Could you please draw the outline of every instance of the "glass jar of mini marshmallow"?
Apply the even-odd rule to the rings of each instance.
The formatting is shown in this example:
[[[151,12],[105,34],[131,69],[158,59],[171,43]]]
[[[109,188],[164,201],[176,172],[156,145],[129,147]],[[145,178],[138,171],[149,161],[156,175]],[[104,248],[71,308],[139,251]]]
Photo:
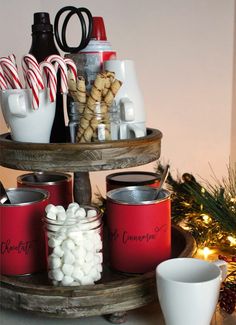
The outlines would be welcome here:
[[[46,208],[46,213],[44,221],[46,244],[46,249],[48,277],[54,286],[69,286],[90,285],[101,279],[103,258],[102,247],[102,213],[96,206],[81,206],[76,203],[71,203],[66,210],[61,206],[56,206],[49,204]]]

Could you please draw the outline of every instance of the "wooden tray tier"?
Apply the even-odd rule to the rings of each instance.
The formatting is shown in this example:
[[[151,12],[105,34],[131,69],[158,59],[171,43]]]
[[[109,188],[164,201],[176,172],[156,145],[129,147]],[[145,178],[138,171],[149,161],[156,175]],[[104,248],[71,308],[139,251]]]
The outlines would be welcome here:
[[[139,138],[125,140],[109,141],[98,143],[51,143],[47,144],[35,143],[27,143],[12,141],[9,133],[0,135],[0,164],[5,167],[21,170],[36,171],[55,171],[78,172],[84,172],[117,169],[137,166],[146,164],[159,159],[160,155],[162,133],[158,130],[149,128],[147,131],[147,136]]]
[[[48,282],[46,274],[40,274],[28,276],[15,277],[3,276],[0,277],[1,294],[1,306],[13,310],[29,311],[41,315],[50,316],[60,318],[76,318],[97,315],[117,314],[120,315],[126,311],[140,307],[148,304],[157,301],[157,297],[155,276],[155,272],[132,276],[112,271],[105,265],[101,282],[93,285],[70,287],[53,287]],[[189,233],[178,227],[172,225],[172,257],[190,257],[195,253],[196,245],[194,239]]]

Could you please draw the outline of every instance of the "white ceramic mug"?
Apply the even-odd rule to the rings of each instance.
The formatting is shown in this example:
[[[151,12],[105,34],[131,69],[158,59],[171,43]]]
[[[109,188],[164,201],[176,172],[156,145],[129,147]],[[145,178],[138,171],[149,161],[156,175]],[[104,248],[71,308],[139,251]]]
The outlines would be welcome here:
[[[175,258],[163,262],[158,265],[156,269],[156,273],[157,291],[161,308],[165,319],[166,325],[209,325],[213,316],[218,300],[221,282],[223,281],[227,273],[227,263],[221,260],[213,262],[209,262],[194,258]]]
[[[50,102],[48,89],[39,92],[39,106],[36,110],[32,108],[32,93],[31,89],[9,89],[7,90],[0,91],[0,101],[3,114],[5,121],[11,132],[11,136],[14,141],[42,143],[49,143],[51,131],[55,114],[56,102]]]
[[[138,82],[135,67],[134,60],[109,60],[104,62],[104,69],[106,70],[115,72],[116,78],[122,81],[122,85],[115,97],[116,104],[119,106],[120,114],[120,131],[119,138],[121,139],[141,137],[146,135],[146,116],[144,106],[143,98]]]

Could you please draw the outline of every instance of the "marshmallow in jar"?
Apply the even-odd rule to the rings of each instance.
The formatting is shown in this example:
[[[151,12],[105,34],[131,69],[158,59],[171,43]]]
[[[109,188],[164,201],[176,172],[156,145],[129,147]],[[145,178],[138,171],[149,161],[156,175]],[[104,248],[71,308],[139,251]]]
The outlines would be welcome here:
[[[103,257],[102,252],[102,216],[100,210],[91,206],[81,206],[77,203],[70,203],[66,211],[62,206],[56,206],[49,204],[46,208],[46,215],[44,220],[46,236],[47,262],[48,268],[48,276],[54,286],[69,286],[90,285],[101,279]]]

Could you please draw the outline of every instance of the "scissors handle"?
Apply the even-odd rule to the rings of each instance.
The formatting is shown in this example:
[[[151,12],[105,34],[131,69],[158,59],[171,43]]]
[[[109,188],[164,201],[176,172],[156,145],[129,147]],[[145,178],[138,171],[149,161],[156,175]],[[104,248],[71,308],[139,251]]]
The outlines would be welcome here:
[[[55,17],[54,24],[54,31],[56,40],[59,47],[62,51],[72,53],[76,53],[78,52],[87,46],[90,40],[92,32],[93,22],[93,18],[91,13],[88,9],[83,7],[79,8],[78,8],[71,6],[67,6],[62,8],[57,12],[57,13]],[[71,17],[76,14],[77,15],[81,24],[81,40],[78,46],[72,47],[68,46],[66,39],[66,32],[68,23]],[[61,32],[61,37],[59,34],[59,23],[62,13],[67,12],[68,10],[68,12],[63,22]],[[88,28],[87,30],[86,22],[83,15],[84,14],[87,16],[88,20]]]

